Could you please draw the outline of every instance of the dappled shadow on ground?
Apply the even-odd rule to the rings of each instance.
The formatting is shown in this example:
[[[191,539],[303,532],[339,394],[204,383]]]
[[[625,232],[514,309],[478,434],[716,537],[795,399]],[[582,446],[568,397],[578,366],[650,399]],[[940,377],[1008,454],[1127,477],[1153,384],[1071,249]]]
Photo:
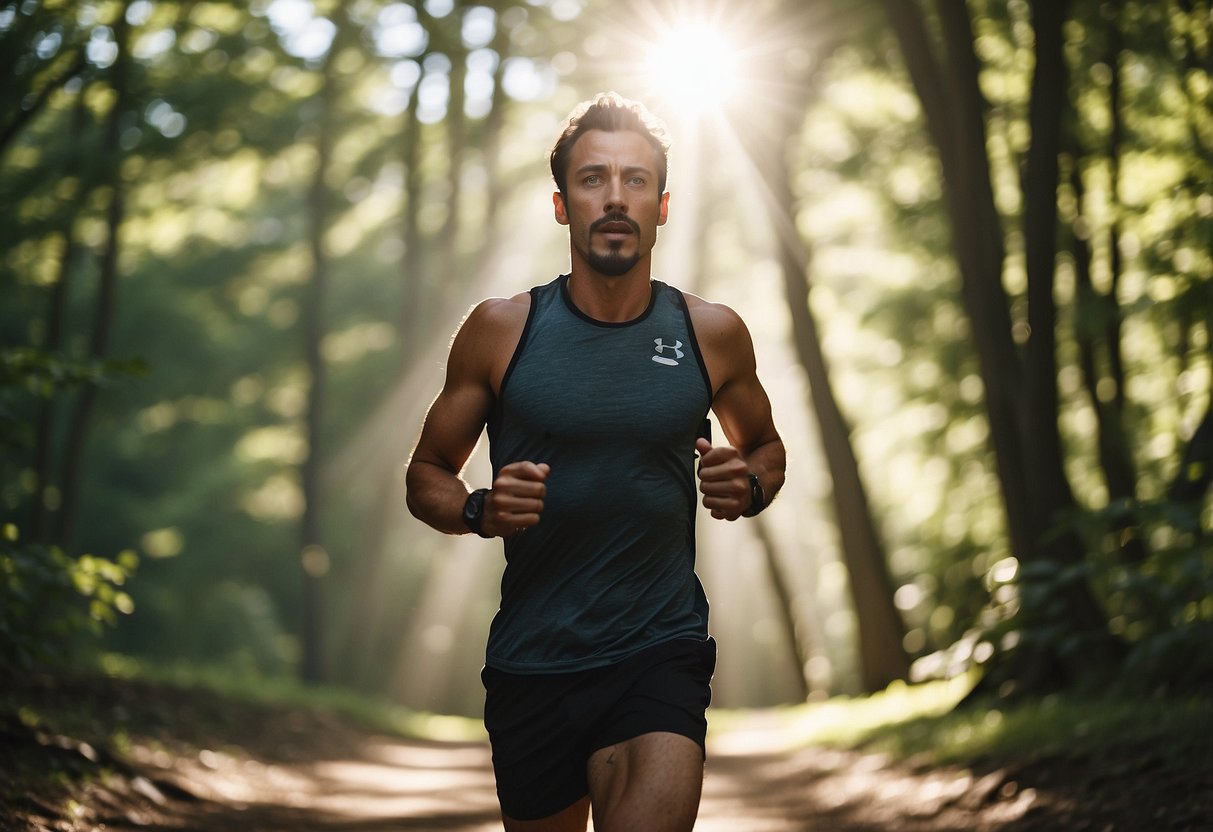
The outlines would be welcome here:
[[[825,748],[786,748],[776,728],[758,715],[753,723],[717,738],[709,760],[698,832],[1004,832],[1143,832],[1157,830],[1213,830],[1213,759],[1195,760],[1169,757],[1166,749],[1124,746],[1095,758],[1076,756],[1040,758],[996,765],[992,763],[965,768],[893,761],[880,754]]]
[[[369,735],[354,755],[344,758],[265,763],[255,758],[212,752],[197,759],[175,759],[167,770],[149,770],[149,780],[158,786],[170,783],[173,795],[154,796],[139,812],[103,819],[108,830],[249,830],[253,832],[295,832],[299,830],[454,830],[478,832],[500,828],[488,749],[484,744],[407,741]]]
[[[881,755],[825,748],[783,749],[771,738],[748,736],[744,731],[727,735],[717,742],[708,765],[700,823],[696,828],[702,832],[779,832],[897,830],[932,832],[1002,829],[1010,821],[1024,817],[1036,802],[1035,792],[1003,788],[1008,781],[1000,771],[981,778],[961,769],[933,769],[920,772],[890,762]]]
[[[379,832],[417,830],[500,831],[489,749],[485,743],[421,741],[385,736],[324,711],[237,703],[210,693],[104,680],[81,686],[26,680],[19,701],[38,704],[0,714],[0,832],[44,830],[307,832]],[[1080,832],[1213,829],[1213,779],[1209,760],[1175,759],[1166,748],[1122,747],[1094,759],[1071,755],[964,769],[891,761],[878,754],[826,748],[792,748],[777,719],[758,713],[710,739],[698,832],[1022,832],[1053,829]],[[32,782],[62,781],[61,772],[71,784],[65,793],[19,794],[17,769]]]

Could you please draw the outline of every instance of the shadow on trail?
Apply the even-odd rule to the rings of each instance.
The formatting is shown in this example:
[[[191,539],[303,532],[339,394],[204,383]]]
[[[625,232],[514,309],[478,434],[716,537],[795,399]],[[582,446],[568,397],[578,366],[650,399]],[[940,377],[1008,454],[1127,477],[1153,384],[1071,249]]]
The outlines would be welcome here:
[[[175,758],[165,770],[147,770],[149,806],[102,819],[109,830],[247,830],[251,832],[375,832],[391,830],[457,830],[461,832],[500,830],[489,751],[484,743],[426,742],[367,735],[356,749],[346,741],[342,758],[266,762],[214,752],[203,753],[198,760]],[[981,779],[965,771],[930,770],[921,773],[890,764],[876,755],[820,748],[789,750],[770,746],[771,738],[733,733],[711,743],[698,829],[702,832],[800,832],[804,830],[942,832],[1003,829],[1008,822],[1024,817],[1037,800],[1033,789],[1018,790],[1000,771]]]
[[[8,700],[22,709],[0,714],[0,787],[13,770],[41,763],[43,775],[77,772],[69,795],[73,816],[62,814],[68,800],[60,793],[22,795],[0,807],[0,829],[213,832],[370,832],[407,831],[501,832],[488,743],[405,739],[379,734],[329,712],[286,706],[242,703],[202,690],[183,690],[144,682],[34,675],[9,682]],[[1095,755],[1075,753],[963,768],[891,761],[875,753],[818,747],[790,748],[785,730],[771,714],[756,712],[710,738],[698,832],[1027,832],[1064,829],[1076,832],[1202,831],[1213,828],[1213,759],[1184,757],[1161,745],[1116,745]]]
[[[175,758],[167,769],[147,772],[153,789],[145,789],[151,806],[103,821],[108,830],[240,830],[250,832],[304,832],[308,830],[371,832],[394,830],[459,830],[465,832],[499,829],[500,825],[488,747],[481,743],[432,742],[368,736],[355,753],[344,758],[268,763],[211,751],[194,760]]]

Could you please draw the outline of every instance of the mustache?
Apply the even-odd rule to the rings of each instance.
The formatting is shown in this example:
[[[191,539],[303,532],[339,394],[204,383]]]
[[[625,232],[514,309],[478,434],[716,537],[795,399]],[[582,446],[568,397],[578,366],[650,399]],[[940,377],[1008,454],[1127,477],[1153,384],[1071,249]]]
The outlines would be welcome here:
[[[639,235],[640,231],[638,223],[625,214],[618,212],[614,212],[603,217],[592,223],[589,229],[591,233],[596,232],[605,224],[616,222],[622,222],[628,225],[635,234]]]

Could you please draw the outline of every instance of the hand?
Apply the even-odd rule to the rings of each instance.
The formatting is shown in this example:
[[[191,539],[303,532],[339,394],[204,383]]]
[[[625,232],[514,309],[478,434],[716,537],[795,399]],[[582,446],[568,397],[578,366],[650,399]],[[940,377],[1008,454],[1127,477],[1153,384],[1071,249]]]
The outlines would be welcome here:
[[[508,464],[499,471],[485,500],[482,528],[488,534],[505,538],[513,535],[539,523],[546,493],[545,481],[551,469],[548,464],[523,461]]]
[[[698,474],[703,506],[710,510],[713,518],[734,521],[750,506],[751,498],[748,467],[740,452],[736,448],[729,446],[713,447],[704,437],[696,441],[696,449],[700,455]]]

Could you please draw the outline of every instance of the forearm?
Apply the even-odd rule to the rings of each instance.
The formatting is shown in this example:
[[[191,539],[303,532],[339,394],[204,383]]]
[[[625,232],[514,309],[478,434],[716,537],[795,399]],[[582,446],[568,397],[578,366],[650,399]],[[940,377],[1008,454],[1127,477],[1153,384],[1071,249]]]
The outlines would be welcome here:
[[[437,464],[414,460],[409,464],[406,474],[406,505],[413,516],[435,529],[448,534],[465,534],[471,531],[464,522],[462,512],[470,490],[467,483],[459,476]]]

